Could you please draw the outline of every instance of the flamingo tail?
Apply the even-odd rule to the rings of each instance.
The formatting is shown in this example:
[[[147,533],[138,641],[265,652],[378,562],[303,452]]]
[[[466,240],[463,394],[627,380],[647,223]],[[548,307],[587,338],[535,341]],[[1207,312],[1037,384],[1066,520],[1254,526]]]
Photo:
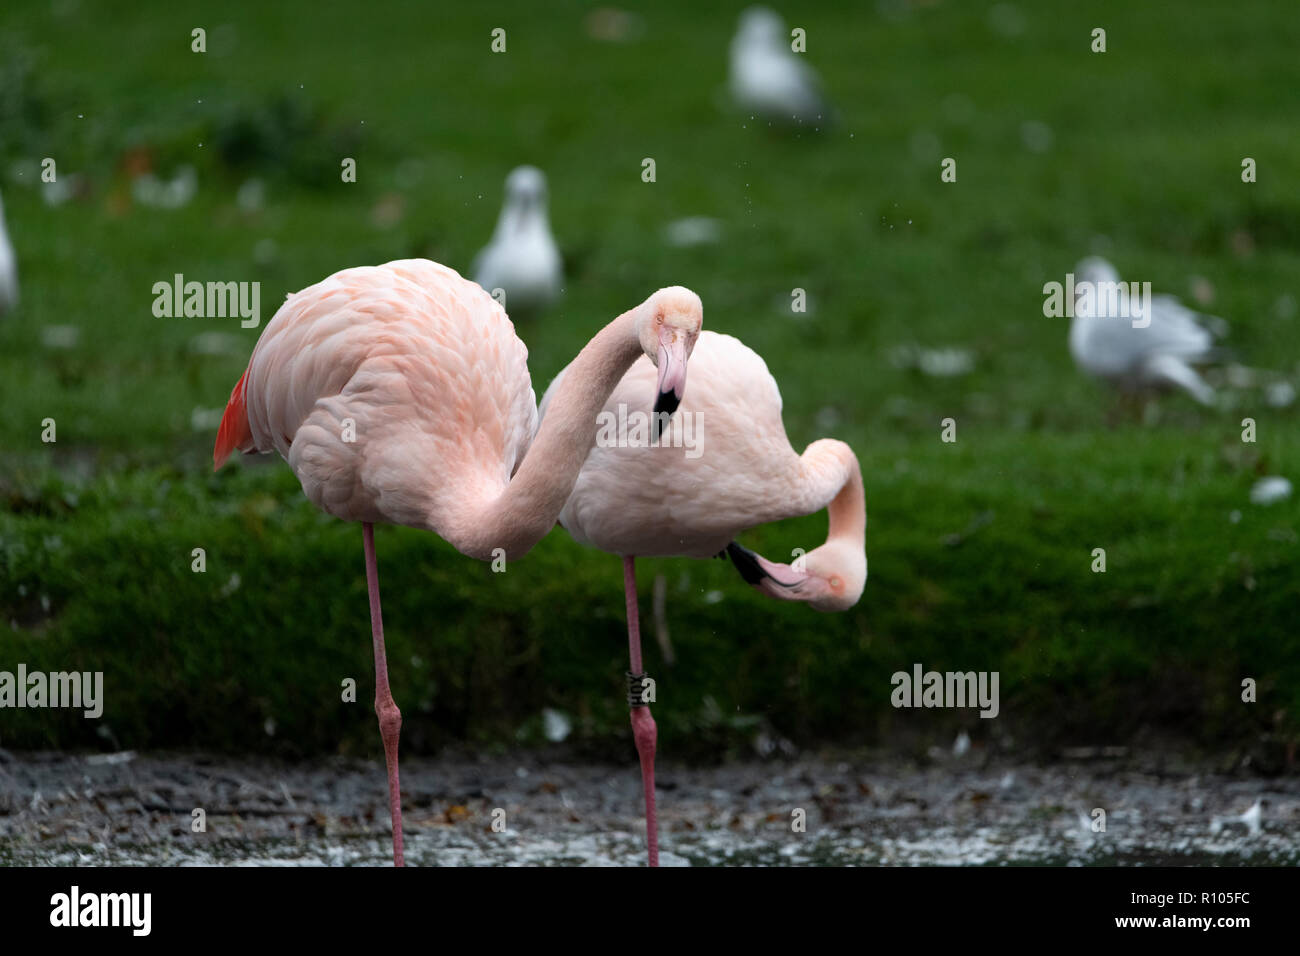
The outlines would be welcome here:
[[[214,471],[219,470],[234,450],[251,447],[252,437],[248,422],[245,403],[245,384],[248,373],[247,369],[232,391],[220,425],[214,449]]]

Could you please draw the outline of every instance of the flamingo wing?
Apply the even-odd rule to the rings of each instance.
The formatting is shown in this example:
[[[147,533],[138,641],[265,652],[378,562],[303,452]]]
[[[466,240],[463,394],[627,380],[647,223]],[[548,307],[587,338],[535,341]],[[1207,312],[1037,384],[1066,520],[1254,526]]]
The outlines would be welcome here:
[[[442,519],[466,496],[499,494],[526,452],[535,427],[536,409],[527,367],[527,351],[501,307],[478,286],[448,268],[425,260],[400,260],[380,266],[346,269],[289,297],[268,324],[232,397],[217,443],[218,461],[236,447],[246,451],[278,451],[289,461],[310,500],[329,513],[346,520],[383,521],[438,530]]]

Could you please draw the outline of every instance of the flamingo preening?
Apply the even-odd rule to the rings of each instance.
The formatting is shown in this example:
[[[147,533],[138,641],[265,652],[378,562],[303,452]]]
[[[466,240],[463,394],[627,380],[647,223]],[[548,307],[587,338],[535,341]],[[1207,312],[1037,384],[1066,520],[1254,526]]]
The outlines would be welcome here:
[[[592,448],[558,520],[576,540],[622,556],[631,668],[628,675],[633,733],[641,765],[645,801],[649,864],[659,863],[653,764],[658,732],[649,708],[637,694],[644,680],[634,566],[635,556],[679,556],[709,558],[727,552],[746,581],[773,598],[806,602],[821,611],[847,610],[859,601],[867,576],[864,491],[858,460],[849,446],[832,438],[815,441],[799,456],[784,433],[780,392],[763,359],[732,336],[702,332],[692,355],[692,389],[682,400],[670,427],[654,441],[638,439],[634,428]],[[814,513],[828,507],[829,530],[826,542],[788,565],[769,561],[734,541],[742,531],[780,519]],[[610,394],[604,405],[605,422],[623,422],[656,375],[650,362],[637,359]],[[551,383],[540,404],[541,423],[547,422],[570,385],[569,376],[582,373],[574,362]]]
[[[399,260],[380,266],[345,269],[289,297],[265,328],[225,410],[214,449],[214,466],[219,469],[232,452],[278,452],[289,462],[311,502],[336,517],[362,523],[376,673],[375,705],[386,755],[395,865],[404,865],[397,747],[402,718],[389,689],[373,531],[376,521],[432,530],[467,556],[483,560],[523,556],[553,527],[596,437],[596,416],[624,373],[641,354],[658,368],[655,411],[671,414],[683,396],[688,360],[703,321],[698,296],[681,286],[661,289],[602,328],[567,368],[566,385],[553,396],[546,426],[539,429],[524,346],[502,308],[479,286],[450,269],[426,260]]]

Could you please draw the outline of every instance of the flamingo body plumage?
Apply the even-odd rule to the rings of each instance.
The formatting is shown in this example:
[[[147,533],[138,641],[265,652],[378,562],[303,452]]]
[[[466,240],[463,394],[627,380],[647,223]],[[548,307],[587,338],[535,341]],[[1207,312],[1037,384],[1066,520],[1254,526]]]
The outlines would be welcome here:
[[[731,335],[703,331],[692,354],[692,383],[659,444],[598,445],[591,450],[558,520],[577,541],[617,555],[712,558],[744,531],[772,521],[813,513],[829,506],[858,470],[856,458],[846,444],[829,438],[816,441],[800,456],[791,445],[782,422],[782,401],[778,385],[760,356]],[[638,396],[653,385],[654,369],[647,359],[636,361],[606,400],[604,411],[615,418],[620,409],[638,409]],[[552,397],[566,373],[562,372],[545,392],[541,406],[543,421]],[[697,447],[690,448],[692,427]]]
[[[466,503],[500,496],[527,450],[538,420],[525,347],[502,308],[486,292],[451,269],[426,260],[401,260],[378,266],[345,269],[289,297],[263,332],[242,382],[247,429],[237,447],[244,452],[280,452],[297,475],[308,498],[325,512],[345,520],[413,526],[453,538]],[[219,445],[216,465],[224,459]]]
[[[233,451],[281,453],[297,475],[308,498],[332,516],[362,523],[376,678],[375,705],[386,755],[395,865],[404,864],[398,755],[401,715],[389,688],[373,530],[374,522],[396,523],[434,531],[467,556],[483,559],[522,556],[552,528],[596,437],[594,420],[609,393],[639,354],[659,368],[655,406],[672,412],[685,388],[687,363],[702,323],[702,305],[697,295],[678,286],[661,289],[602,328],[569,366],[573,371],[545,427],[540,429],[527,364],[527,351],[501,307],[482,288],[448,268],[426,260],[399,260],[380,266],[345,269],[287,298],[265,329],[226,407],[214,449],[214,466],[219,469]]]
[[[640,761],[645,804],[649,865],[659,864],[654,772],[657,729],[647,704],[634,693],[644,681],[634,563],[636,556],[677,556],[708,558],[726,551],[746,581],[770,597],[804,602],[824,612],[848,609],[859,600],[868,573],[865,551],[865,501],[859,464],[848,444],[831,439],[816,440],[800,455],[794,451],[784,429],[780,391],[762,358],[733,336],[702,331],[692,354],[692,385],[682,398],[673,420],[652,443],[644,433],[638,437],[627,413],[655,376],[649,361],[636,361],[608,396],[603,412],[607,423],[620,422],[621,435],[611,428],[590,452],[558,520],[577,541],[622,556],[631,668],[628,672],[632,730]],[[736,535],[758,525],[823,509],[830,511],[828,540],[790,565],[772,562],[735,544]],[[553,398],[564,389],[568,368],[553,381],[542,400],[540,415],[544,423]]]

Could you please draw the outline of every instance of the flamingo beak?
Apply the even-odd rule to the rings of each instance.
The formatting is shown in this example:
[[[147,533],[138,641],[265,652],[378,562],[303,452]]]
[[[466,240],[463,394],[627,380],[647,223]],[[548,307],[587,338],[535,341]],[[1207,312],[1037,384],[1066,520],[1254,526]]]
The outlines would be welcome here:
[[[687,368],[686,335],[680,330],[664,325],[659,332],[659,347],[657,355],[658,379],[657,397],[654,407],[654,416],[657,421],[662,414],[664,421],[676,411],[684,395]]]
[[[774,563],[733,541],[727,547],[726,551],[744,580],[768,596],[783,600],[808,600],[801,587],[809,581],[810,577],[806,572],[797,571],[787,565]]]

